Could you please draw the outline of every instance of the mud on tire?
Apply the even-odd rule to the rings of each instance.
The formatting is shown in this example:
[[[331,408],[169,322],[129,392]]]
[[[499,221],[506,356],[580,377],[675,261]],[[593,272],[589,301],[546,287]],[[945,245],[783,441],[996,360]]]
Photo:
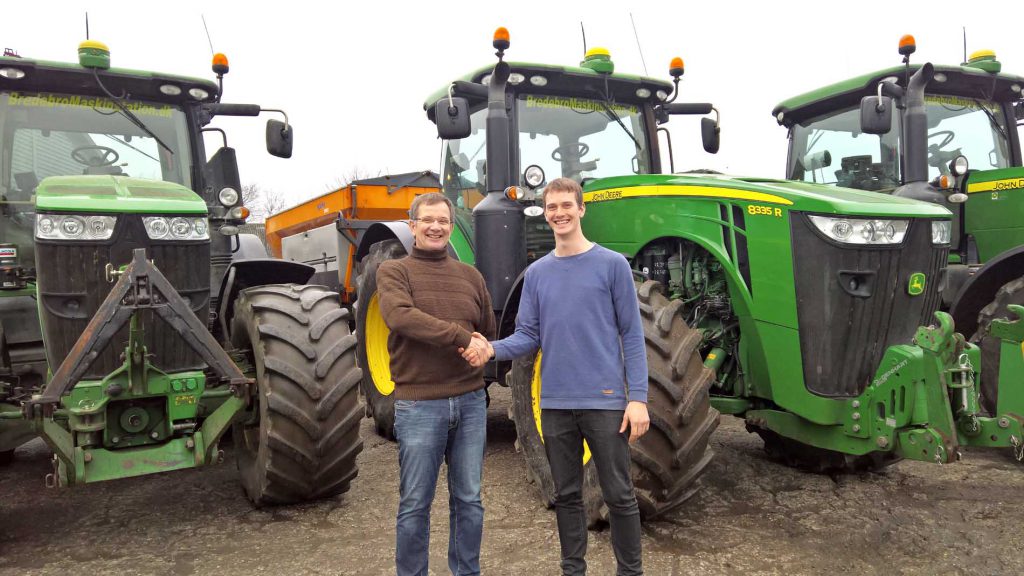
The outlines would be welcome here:
[[[255,368],[258,390],[250,420],[234,424],[233,433],[241,482],[247,495],[256,505],[292,503],[332,496],[347,491],[357,472],[356,456],[363,449],[358,429],[362,411],[358,397],[360,371],[355,362],[355,338],[350,332],[347,321],[348,311],[340,307],[337,293],[323,286],[269,285],[244,290],[236,301],[231,333],[233,346],[251,351],[250,360]]]
[[[376,272],[383,262],[404,257],[406,252],[399,240],[386,240],[372,245],[367,255],[362,261],[362,272],[357,282],[356,329],[358,335],[357,354],[359,365],[362,369],[361,390],[366,403],[366,415],[374,418],[376,433],[389,440],[395,440],[394,425],[394,390],[390,378],[390,370],[385,360],[387,356],[386,339],[382,330],[387,330],[380,321],[377,300]],[[368,321],[372,326],[368,331]],[[390,390],[386,395],[382,390]]]
[[[977,344],[981,349],[981,372],[980,401],[983,408],[991,415],[996,415],[998,392],[998,381],[1001,340],[990,334],[991,322],[996,319],[1011,319],[1012,315],[1007,307],[1012,304],[1024,305],[1024,276],[1007,283],[1000,288],[994,300],[982,309],[978,318],[978,329],[971,338],[971,342]]]
[[[708,392],[714,374],[704,366],[699,354],[700,334],[687,326],[682,316],[682,302],[667,300],[660,282],[648,281],[636,286],[644,331],[648,365],[648,409],[651,420],[650,431],[631,447],[631,473],[641,514],[646,519],[653,518],[681,504],[696,492],[700,475],[704,472],[713,455],[708,446],[709,437],[719,423],[720,414],[711,407]],[[513,397],[512,413],[516,422],[517,444],[527,459],[528,475],[538,488],[544,501],[549,504],[553,499],[553,483],[533,410],[535,377],[539,380],[539,370],[535,371],[533,359],[516,361],[508,377]],[[607,512],[602,501],[595,466],[589,461],[584,467],[584,493],[585,507],[592,525],[606,518]]]

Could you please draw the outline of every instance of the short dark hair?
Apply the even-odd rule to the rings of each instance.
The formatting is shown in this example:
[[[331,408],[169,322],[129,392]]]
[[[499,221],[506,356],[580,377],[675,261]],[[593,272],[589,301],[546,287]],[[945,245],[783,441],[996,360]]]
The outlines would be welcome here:
[[[434,192],[417,196],[413,201],[409,210],[410,219],[416,220],[420,206],[427,205],[446,204],[450,215],[454,216],[451,200],[443,194]]]
[[[546,205],[546,197],[549,192],[569,192],[574,193],[578,207],[583,207],[583,194],[581,185],[577,182],[569,178],[561,177],[553,180],[547,184],[542,194],[542,205]]]

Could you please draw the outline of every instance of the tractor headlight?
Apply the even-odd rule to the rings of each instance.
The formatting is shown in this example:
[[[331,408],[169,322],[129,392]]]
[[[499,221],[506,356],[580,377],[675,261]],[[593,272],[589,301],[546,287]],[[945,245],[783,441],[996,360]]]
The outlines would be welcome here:
[[[112,216],[86,215],[70,215],[36,214],[35,236],[37,239],[52,240],[79,240],[92,241],[107,240],[112,237],[116,223],[116,217]]]
[[[931,222],[932,232],[932,244],[949,244],[951,240],[951,220],[937,220]]]
[[[835,241],[848,244],[875,245],[893,245],[902,243],[910,223],[906,220],[892,220],[841,218],[809,215],[810,220],[820,232]]]
[[[143,217],[144,226],[150,239],[157,240],[205,240],[209,238],[207,221],[205,216],[199,217],[192,217],[180,216],[178,217]]]
[[[542,168],[537,165],[530,165],[524,172],[524,179],[526,183],[530,188],[535,189],[544,183],[546,177]]]
[[[226,207],[230,207],[238,203],[239,195],[237,191],[230,187],[226,187],[219,191],[218,198],[221,204]]]

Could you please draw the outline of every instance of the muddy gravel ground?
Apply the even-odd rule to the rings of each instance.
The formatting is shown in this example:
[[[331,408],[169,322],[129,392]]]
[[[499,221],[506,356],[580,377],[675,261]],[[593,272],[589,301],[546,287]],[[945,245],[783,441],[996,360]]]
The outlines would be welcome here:
[[[644,558],[646,574],[1024,574],[1024,468],[1003,451],[969,451],[961,464],[942,466],[905,461],[881,473],[833,477],[798,472],[766,459],[759,438],[746,433],[740,420],[725,416],[712,441],[716,456],[705,477],[703,489],[681,508],[644,526]],[[398,474],[396,446],[374,435],[369,420],[364,420],[359,476],[348,493],[335,499],[297,506],[253,510],[238,485],[230,449],[224,464],[207,470],[172,473],[61,490],[44,489],[42,479],[51,467],[45,446],[38,440],[18,450],[14,464],[0,470],[0,574],[206,574],[229,575],[270,574],[392,575]],[[482,557],[483,574],[536,575],[558,574],[558,548],[554,515],[539,502],[514,446],[515,431],[506,414],[510,399],[507,389],[492,387],[484,484],[485,530]],[[431,574],[446,574],[447,494],[442,482],[435,501],[431,539]],[[615,574],[607,530],[590,534],[590,575]]]

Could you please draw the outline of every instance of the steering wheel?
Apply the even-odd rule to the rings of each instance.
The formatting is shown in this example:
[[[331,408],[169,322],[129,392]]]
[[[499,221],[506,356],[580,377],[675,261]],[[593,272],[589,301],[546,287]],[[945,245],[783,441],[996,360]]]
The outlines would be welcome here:
[[[955,134],[952,130],[942,130],[928,135],[928,139],[929,141],[936,137],[943,136],[943,138],[941,142],[937,144],[937,148],[940,149],[944,147],[954,140]]]
[[[566,153],[573,151],[577,154],[577,159],[581,158],[589,152],[589,145],[582,142],[575,142],[556,147],[551,154],[551,158],[556,161],[562,161]]]
[[[88,167],[100,167],[112,165],[118,161],[119,155],[117,151],[108,147],[96,145],[88,145],[75,148],[71,153],[71,158],[77,162]],[[90,155],[82,154],[87,151],[94,151],[98,153]]]

